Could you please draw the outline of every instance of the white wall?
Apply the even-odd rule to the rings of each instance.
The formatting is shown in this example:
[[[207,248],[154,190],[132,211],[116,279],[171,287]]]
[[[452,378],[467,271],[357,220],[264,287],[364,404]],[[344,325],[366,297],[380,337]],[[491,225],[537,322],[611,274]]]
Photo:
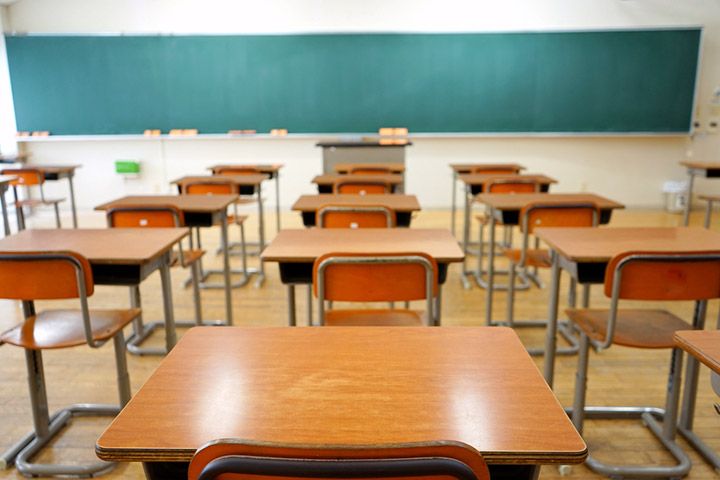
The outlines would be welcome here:
[[[453,162],[513,160],[525,164],[530,170],[546,173],[561,180],[556,191],[586,190],[606,194],[631,206],[659,206],[663,200],[659,190],[664,180],[685,177],[677,162],[689,156],[702,161],[718,161],[719,135],[703,133],[712,114],[709,104],[714,88],[720,84],[720,2],[716,0],[463,0],[428,1],[424,0],[269,0],[263,1],[203,0],[21,0],[8,8],[5,30],[35,33],[240,33],[386,31],[479,31],[571,29],[681,25],[704,25],[701,73],[698,94],[698,117],[703,125],[693,139],[662,137],[629,138],[615,137],[420,139],[408,151],[408,191],[418,194],[424,207],[448,206],[450,195],[450,172],[446,165]],[[81,207],[90,208],[100,198],[138,189],[152,191],[165,188],[166,179],[177,174],[203,171],[201,166],[223,160],[278,161],[289,165],[284,174],[283,204],[289,205],[300,192],[313,191],[307,181],[320,170],[320,153],[311,140],[246,141],[202,140],[165,143],[166,165],[161,165],[158,142],[87,142],[31,143],[28,147],[37,162],[80,162],[86,165],[78,174]],[[111,160],[132,157],[146,162],[145,179],[126,184],[113,176]],[[720,184],[709,181],[698,181],[697,193],[716,191]],[[0,56],[0,103],[2,99],[2,60]],[[7,115],[0,112],[0,122],[5,124]]]

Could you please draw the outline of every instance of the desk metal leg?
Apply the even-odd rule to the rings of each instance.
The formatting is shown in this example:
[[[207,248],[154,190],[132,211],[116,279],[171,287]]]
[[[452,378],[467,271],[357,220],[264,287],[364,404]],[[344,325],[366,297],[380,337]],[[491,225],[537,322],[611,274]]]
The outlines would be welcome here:
[[[553,385],[555,355],[556,349],[556,338],[559,298],[560,276],[561,273],[559,261],[559,255],[553,250],[551,250],[551,261],[552,259],[549,307],[547,321],[545,348],[544,373],[545,380],[552,389]]]
[[[307,318],[308,326],[313,326],[313,288],[312,284],[309,283],[307,293]]]
[[[704,221],[704,228],[709,229],[710,227],[712,212],[713,205],[713,201],[711,200],[707,200],[707,204],[706,209]]]
[[[687,192],[688,196],[685,207],[683,219],[683,225],[688,227],[689,223],[689,219],[692,203],[692,197],[694,182],[695,174],[694,170],[690,169],[688,171],[689,180],[688,181],[688,190]]]
[[[463,257],[462,272],[461,279],[464,289],[470,289],[471,285],[467,277],[471,273],[467,268],[467,254],[469,242],[469,231],[470,227],[469,223],[470,211],[470,196],[469,187],[467,187],[463,190],[465,195],[464,212],[463,237],[462,246],[464,256]]]
[[[233,325],[233,317],[231,292],[232,288],[231,281],[230,256],[229,251],[228,228],[227,212],[226,211],[221,214],[221,234],[223,253],[223,271],[226,311],[226,323],[229,327]]]
[[[72,216],[73,228],[78,228],[77,214],[76,207],[74,188],[73,180],[74,174],[70,173],[68,177],[67,176],[68,180],[70,195],[71,208]]]
[[[489,239],[488,256],[487,277],[486,300],[486,326],[492,326],[492,305],[494,289],[494,263],[495,243],[496,223],[494,210],[490,209],[489,230]]]
[[[174,317],[172,294],[172,285],[170,273],[170,268],[169,264],[170,260],[170,254],[166,253],[160,268],[161,282],[163,301],[164,315],[166,335],[166,350],[169,353],[175,345],[177,340]]]
[[[8,215],[7,204],[5,196],[7,189],[3,190],[5,191],[0,192],[0,203],[2,208],[2,212],[4,229],[5,236],[9,236],[11,233]]]
[[[265,249],[265,233],[264,216],[261,184],[258,184],[257,188],[259,225],[259,249],[258,256]],[[258,272],[258,276],[255,282],[255,287],[260,287],[264,281],[265,277],[264,270],[264,262],[260,261],[260,264]],[[227,243],[227,238],[225,240]]]
[[[452,181],[452,187],[451,210],[451,231],[453,236],[456,237],[456,202],[457,180],[457,173],[453,168]]]
[[[280,174],[278,170],[275,174],[275,186],[276,208],[276,229],[279,234],[281,229],[280,208],[280,187],[279,178]]]
[[[295,284],[287,284],[288,306],[288,325],[293,327],[297,325],[296,318],[296,312],[295,289]]]

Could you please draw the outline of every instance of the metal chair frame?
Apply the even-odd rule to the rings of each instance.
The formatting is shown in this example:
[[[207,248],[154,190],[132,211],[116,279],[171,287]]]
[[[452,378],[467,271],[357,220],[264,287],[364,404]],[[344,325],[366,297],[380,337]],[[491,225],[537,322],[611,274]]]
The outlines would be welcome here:
[[[119,397],[119,405],[91,404],[84,403],[71,405],[50,415],[48,405],[46,386],[42,356],[42,350],[25,349],[34,429],[0,456],[0,466],[5,467],[14,464],[20,473],[27,476],[58,476],[90,477],[108,472],[115,467],[115,463],[101,462],[83,465],[41,464],[29,461],[39,452],[61,431],[74,416],[115,416],[130,399],[131,395],[123,332],[119,330],[113,338],[116,366]],[[35,254],[0,254],[0,260],[25,261],[61,260],[70,263],[75,270],[78,295],[87,345],[93,348],[98,348],[106,342],[97,342],[93,339],[84,270],[82,264],[74,257],[64,252]],[[24,316],[26,320],[36,314],[34,300],[22,300]]]
[[[381,205],[355,206],[329,205],[320,208],[317,212],[317,219],[316,223],[319,228],[325,228],[325,218],[327,214],[335,212],[340,213],[356,213],[360,214],[369,213],[381,213],[385,215],[387,228],[393,228],[395,225],[395,214],[390,208]],[[357,228],[352,226],[349,228]]]
[[[415,456],[411,453],[413,448],[447,447],[453,444],[459,447],[463,444],[452,442],[433,442],[429,443],[399,444],[395,446],[361,446],[349,448],[342,446],[322,446],[322,452],[333,458],[326,458],[315,453],[305,453],[294,455],[287,453],[282,445],[277,446],[279,450],[278,455],[227,453],[213,458],[203,465],[199,472],[191,468],[190,479],[195,480],[214,480],[225,474],[247,475],[274,478],[321,478],[338,480],[350,478],[359,479],[386,479],[436,477],[448,477],[458,480],[489,480],[490,474],[484,461],[478,454],[480,462],[474,468],[463,460],[452,456],[441,450],[435,455],[431,450],[422,455]],[[215,445],[252,445],[247,442],[231,439],[220,439],[205,445],[198,452]],[[358,456],[355,452],[351,457],[346,453],[351,450],[361,453],[363,449],[371,451],[380,449],[383,453],[392,453],[394,456]],[[396,454],[392,451],[395,447],[399,450]]]
[[[245,230],[244,223],[238,223],[240,231],[241,242],[228,242],[227,248],[228,255],[232,255],[232,250],[234,246],[240,246],[241,250],[240,255],[241,257],[242,269],[231,269],[230,274],[242,275],[241,279],[235,282],[231,283],[231,288],[239,288],[247,284],[253,275],[258,275],[255,286],[258,287],[263,283],[265,277],[264,268],[264,264],[261,260],[259,268],[251,268],[247,266],[247,257],[249,254],[247,248],[248,243],[245,240]],[[225,284],[221,282],[207,282],[208,278],[212,275],[220,275],[224,274],[224,270],[220,269],[204,269],[201,258],[200,263],[200,280],[199,287],[205,289],[225,289]],[[199,227],[191,228],[190,243],[193,249],[196,241],[198,248],[202,250],[201,232]],[[202,185],[206,182],[197,182],[185,185],[183,194],[188,194],[187,190],[195,185]],[[213,181],[212,184],[220,184],[229,186],[231,190],[235,190],[235,185],[230,182],[221,182]],[[224,249],[222,238],[216,253],[221,253]],[[233,212],[235,216],[238,216],[237,204],[233,204]],[[192,279],[190,278],[185,281],[186,286],[191,283]],[[192,230],[195,230],[195,237],[193,240]]]
[[[475,270],[467,270],[467,256],[463,261],[463,267],[464,275],[461,277],[465,288],[469,290],[470,286],[466,279],[466,276],[473,276],[479,288],[488,289],[488,281],[483,277],[487,274],[487,270],[483,268],[483,257],[487,256],[484,250],[485,245],[490,247],[489,242],[484,241],[484,224],[479,221],[477,250],[473,251],[467,247],[465,253],[473,254],[477,256],[477,262]],[[526,184],[533,185],[535,192],[540,192],[540,185],[536,180],[519,178],[515,179],[508,179],[499,178],[489,180],[483,184],[483,192],[492,193],[492,189],[494,185],[515,184]],[[537,276],[537,272],[533,275],[523,269],[520,279],[520,284],[516,286],[516,290],[525,290],[529,288],[531,281],[541,288],[541,282]],[[511,248],[513,241],[513,227],[510,225],[503,225],[503,240],[500,242],[495,242],[495,246],[501,248]],[[495,282],[493,284],[493,290],[507,290],[508,285]],[[510,271],[499,269],[494,269],[494,275],[507,275]],[[468,188],[468,196],[470,188]]]
[[[439,326],[441,321],[439,309],[434,294],[434,283],[435,273],[432,264],[425,258],[418,255],[378,256],[367,255],[369,256],[340,256],[327,258],[320,263],[318,267],[317,278],[317,300],[319,324],[324,327],[325,313],[325,271],[330,265],[347,264],[417,264],[422,265],[425,270],[426,293],[425,297],[427,314],[430,325]],[[438,287],[438,299],[440,290]]]
[[[593,203],[582,202],[569,204],[546,204],[538,203],[527,209],[521,219],[521,230],[523,234],[520,260],[519,265],[523,266],[526,261],[527,251],[529,247],[530,237],[528,221],[531,213],[536,210],[547,209],[567,210],[572,209],[585,209],[592,210],[592,227],[598,226],[599,216],[597,206]],[[499,323],[513,328],[520,327],[547,327],[547,320],[514,320],[514,307],[515,295],[514,280],[516,272],[516,266],[511,260],[509,271],[509,282],[506,321]],[[558,331],[570,346],[558,348],[555,354],[564,355],[573,355],[579,351],[579,341],[573,326],[567,320],[558,324]],[[590,290],[590,284],[583,284],[582,305],[585,309],[589,306]],[[576,290],[577,284],[575,280],[571,280],[570,286],[569,301],[570,306],[574,307],[576,303]],[[538,347],[530,347],[527,352],[535,356],[544,355],[544,348]],[[536,237],[536,245],[538,244]]]
[[[9,169],[1,171],[5,174],[11,175],[18,172],[30,172],[35,173],[38,177],[38,183],[37,183],[41,199],[44,205],[51,204],[53,205],[56,223],[56,228],[61,228],[61,222],[59,210],[59,203],[65,199],[61,199],[55,202],[47,202],[45,198],[43,186],[45,179],[44,174],[41,170],[29,168],[21,168],[19,169]],[[26,229],[25,219],[25,215],[23,207],[19,205],[20,199],[18,192],[18,185],[14,184],[12,185],[14,201],[16,209],[16,218],[18,229],[19,231]],[[29,193],[29,185],[24,185]]]
[[[599,352],[610,347],[613,341],[617,320],[621,281],[623,268],[633,262],[677,262],[720,261],[720,255],[706,254],[637,254],[626,257],[618,263],[613,273],[613,284],[605,338],[601,341],[592,340],[584,332],[580,332],[580,349],[575,388],[575,396],[572,409],[572,421],[582,435],[584,419],[621,419],[640,418],[643,422],[677,461],[673,467],[659,466],[634,466],[605,464],[588,455],[586,463],[592,470],[614,478],[661,477],[680,478],[689,472],[691,465],[690,459],[675,441],[677,431],[691,441],[677,424],[679,403],[682,363],[682,349],[673,348],[668,382],[665,409],[654,407],[586,407],[587,373],[590,347]],[[707,300],[696,300],[695,316],[703,315]]]
[[[165,348],[142,347],[141,345],[158,329],[165,328],[165,322],[160,320],[155,321],[145,324],[142,315],[133,321],[132,333],[126,342],[128,352],[135,355],[164,355],[168,353]],[[193,293],[194,321],[174,321],[175,325],[181,327],[189,327],[207,325],[219,325],[221,322],[203,322],[200,292],[199,288],[200,276],[199,259],[190,266],[191,274],[191,284]],[[124,206],[120,205],[109,209],[106,213],[108,228],[115,228],[112,221],[114,213],[129,212],[166,212],[172,215],[176,227],[183,227],[178,211],[175,207],[154,205],[155,206]],[[139,285],[129,286],[130,303],[132,308],[141,308],[141,295]],[[178,244],[178,257],[184,269],[185,265],[182,243],[182,239]]]

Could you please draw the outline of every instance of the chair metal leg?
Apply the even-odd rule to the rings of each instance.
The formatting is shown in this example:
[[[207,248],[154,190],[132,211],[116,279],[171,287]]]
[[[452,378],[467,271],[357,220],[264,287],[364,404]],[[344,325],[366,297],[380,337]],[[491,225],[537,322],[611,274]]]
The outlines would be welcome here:
[[[573,423],[578,432],[583,434],[584,419],[641,419],[649,429],[675,459],[677,463],[672,466],[648,465],[615,465],[601,462],[589,454],[585,462],[591,470],[614,479],[631,478],[681,478],[689,472],[691,465],[690,459],[675,441],[682,360],[682,352],[673,348],[667,391],[665,409],[650,407],[586,407],[587,374],[589,359],[589,340],[585,334],[581,333],[575,388],[575,396],[571,413]]]
[[[102,461],[83,465],[46,464],[32,463],[31,459],[35,456],[58,434],[73,416],[91,415],[114,416],[119,413],[121,407],[114,405],[80,404],[72,405],[49,416],[41,350],[25,350],[34,426],[34,431],[25,437],[1,457],[4,464],[9,465],[14,463],[18,471],[24,476],[57,476],[90,477],[105,473],[114,468],[115,464]],[[123,340],[120,335],[118,347],[124,351],[122,346]],[[129,396],[129,387],[127,391],[120,394]],[[118,373],[122,368],[122,363],[118,367]]]
[[[256,274],[257,276],[254,286],[258,289],[264,282],[265,278],[264,267],[264,263],[260,261],[260,268],[249,268],[247,265],[247,258],[248,254],[245,233],[244,224],[239,224],[241,239],[239,245],[241,249],[240,254],[241,255],[242,269],[231,269],[231,274],[238,274],[243,276],[239,281],[231,283],[231,288],[238,288],[246,285],[249,281],[252,275]],[[201,270],[201,278],[200,287],[204,289],[219,289],[225,287],[224,283],[217,283],[205,281],[211,275],[219,275],[224,273],[224,269],[210,269],[206,270]],[[224,244],[221,238],[221,243],[219,248],[220,252],[224,250]],[[228,254],[230,254],[230,248],[234,245],[230,244],[228,248]],[[189,283],[189,279],[185,281],[186,285]]]
[[[313,306],[312,308],[313,300],[313,285],[309,283],[307,291],[307,318],[308,326],[313,326]]]
[[[199,326],[203,324],[202,315],[201,300],[199,283],[200,281],[200,276],[199,265],[197,261],[191,265],[192,284],[193,298],[194,312],[195,324]]]
[[[287,284],[288,306],[288,325],[292,327],[296,326],[296,310],[295,305],[296,307],[295,294],[295,284]]]

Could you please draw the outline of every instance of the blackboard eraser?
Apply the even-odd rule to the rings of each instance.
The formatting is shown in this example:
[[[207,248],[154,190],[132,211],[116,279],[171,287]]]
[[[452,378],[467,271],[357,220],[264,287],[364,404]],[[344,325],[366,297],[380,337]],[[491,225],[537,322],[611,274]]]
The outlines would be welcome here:
[[[182,135],[189,136],[197,135],[198,133],[198,129],[183,129],[182,131]]]
[[[270,133],[271,135],[276,136],[284,136],[288,134],[288,130],[286,129],[272,129]]]
[[[16,133],[16,137],[28,137],[30,136],[30,132],[26,131],[19,131],[17,132]]]
[[[147,129],[144,131],[144,135],[147,136],[160,136],[161,134],[161,130],[159,129]]]
[[[48,131],[33,131],[31,134],[31,136],[36,137],[46,137],[50,135],[50,132]]]
[[[379,136],[408,136],[408,128],[404,127],[383,127],[379,129]]]
[[[174,136],[178,136],[183,134],[183,130],[181,129],[171,129],[168,133],[169,135]]]

